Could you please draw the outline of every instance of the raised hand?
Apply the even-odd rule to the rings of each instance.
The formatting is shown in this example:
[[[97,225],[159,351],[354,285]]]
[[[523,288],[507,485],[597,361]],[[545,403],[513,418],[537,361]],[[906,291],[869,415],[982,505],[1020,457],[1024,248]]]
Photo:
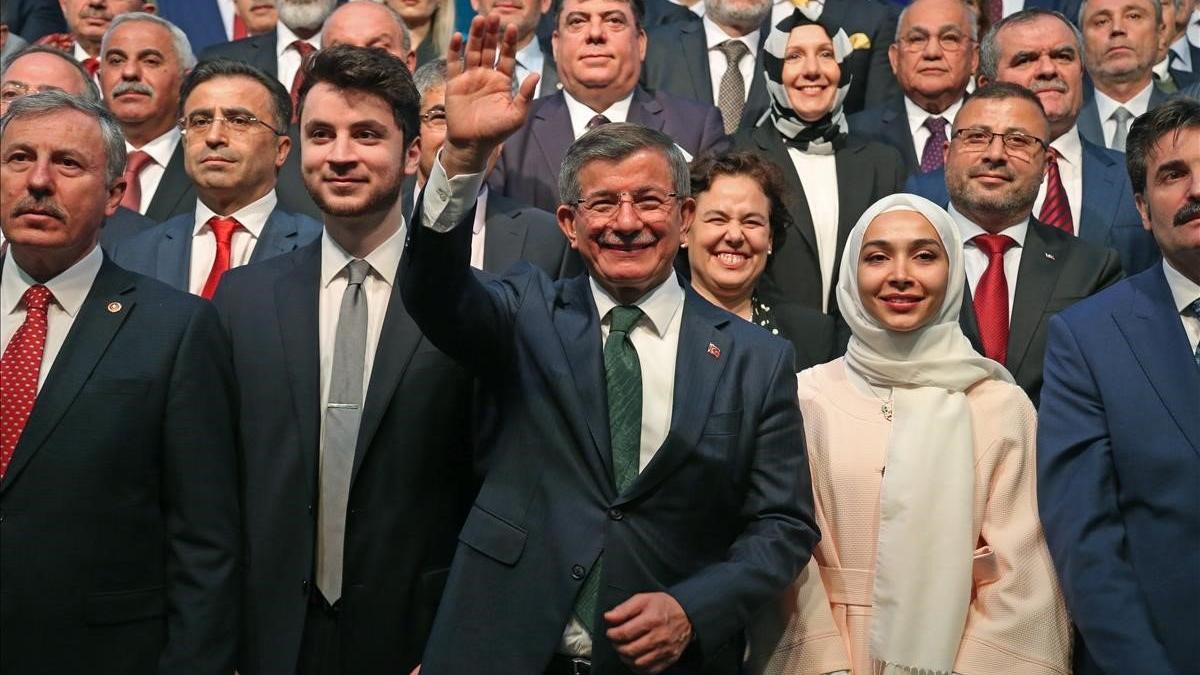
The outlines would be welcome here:
[[[447,130],[441,158],[447,176],[483,171],[490,152],[524,124],[538,79],[536,74],[528,76],[514,95],[512,85],[515,63],[516,27],[511,25],[501,33],[499,16],[473,18],[465,46],[461,34],[455,34],[451,39],[447,55],[448,74],[445,92],[445,105]]]

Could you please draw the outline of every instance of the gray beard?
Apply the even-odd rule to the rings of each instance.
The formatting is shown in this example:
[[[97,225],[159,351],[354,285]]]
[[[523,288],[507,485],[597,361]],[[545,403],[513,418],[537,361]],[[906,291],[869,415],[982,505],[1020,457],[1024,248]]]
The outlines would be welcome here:
[[[277,4],[278,20],[292,31],[300,30],[314,31],[320,28],[331,13],[335,7],[336,0],[283,0]]]

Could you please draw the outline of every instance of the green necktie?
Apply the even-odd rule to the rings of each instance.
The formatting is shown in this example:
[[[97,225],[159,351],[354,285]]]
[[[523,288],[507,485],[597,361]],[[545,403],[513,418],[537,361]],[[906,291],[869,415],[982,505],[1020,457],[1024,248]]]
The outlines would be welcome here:
[[[639,471],[641,421],[642,411],[642,388],[640,364],[636,350],[629,338],[629,333],[643,314],[639,308],[631,306],[615,306],[610,313],[610,330],[604,349],[604,353],[614,485],[618,494],[624,492],[633,482]],[[602,558],[602,554],[586,578],[576,599],[574,614],[590,634],[594,635],[594,618],[598,597]]]

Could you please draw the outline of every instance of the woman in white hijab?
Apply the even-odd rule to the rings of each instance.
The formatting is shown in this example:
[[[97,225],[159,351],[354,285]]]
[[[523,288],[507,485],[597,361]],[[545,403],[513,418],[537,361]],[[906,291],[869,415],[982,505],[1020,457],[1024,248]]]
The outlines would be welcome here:
[[[838,673],[1036,675],[1069,672],[1070,624],[1037,516],[1035,466],[1036,412],[1002,366],[975,353],[957,324],[964,286],[961,238],[948,213],[921,197],[900,194],[883,198],[866,211],[849,235],[837,290],[838,303],[852,332],[846,356],[799,374],[799,401],[803,412],[821,542],[775,619],[777,631],[755,645],[768,673],[788,675]]]

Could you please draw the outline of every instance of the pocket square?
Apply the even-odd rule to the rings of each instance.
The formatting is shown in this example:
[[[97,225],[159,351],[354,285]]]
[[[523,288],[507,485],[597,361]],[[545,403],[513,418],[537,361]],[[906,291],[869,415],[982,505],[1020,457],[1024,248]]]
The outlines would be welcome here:
[[[852,48],[856,50],[863,49],[871,49],[871,42],[869,37],[864,33],[855,33],[849,36],[849,40]]]

